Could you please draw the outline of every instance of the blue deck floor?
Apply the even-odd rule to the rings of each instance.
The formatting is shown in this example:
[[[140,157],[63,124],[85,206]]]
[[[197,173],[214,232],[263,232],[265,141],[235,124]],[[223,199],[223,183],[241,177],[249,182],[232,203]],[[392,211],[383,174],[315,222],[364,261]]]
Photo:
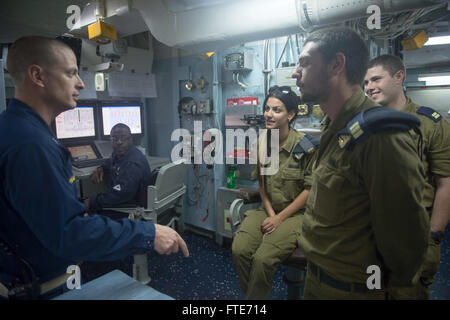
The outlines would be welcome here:
[[[231,260],[231,249],[227,246],[218,246],[213,239],[188,231],[182,234],[190,250],[190,258],[185,258],[180,254],[167,256],[154,253],[149,254],[149,274],[152,279],[149,285],[155,289],[176,299],[187,300],[236,300],[244,298]],[[430,300],[450,300],[450,226],[446,233],[446,237],[441,247],[441,264],[434,283],[430,289]],[[114,269],[118,269],[132,276],[132,257],[118,261],[105,263],[86,263],[81,266],[82,274],[84,281],[88,281]],[[270,299],[278,300],[287,299],[287,286],[282,280],[284,267],[280,266],[274,278],[274,285]]]

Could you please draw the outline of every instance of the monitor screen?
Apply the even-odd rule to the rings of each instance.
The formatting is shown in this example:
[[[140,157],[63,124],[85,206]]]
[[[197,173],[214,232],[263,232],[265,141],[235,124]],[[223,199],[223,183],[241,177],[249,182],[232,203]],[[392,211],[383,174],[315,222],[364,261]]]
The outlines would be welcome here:
[[[68,147],[68,148],[71,154],[73,161],[80,161],[87,160],[98,159],[98,158],[91,144],[85,144],[87,145],[83,145]]]
[[[141,105],[116,105],[114,106],[102,106],[102,114],[103,136],[109,136],[112,127],[118,123],[123,123],[130,127],[132,134],[143,134],[142,125]]]
[[[56,135],[58,139],[84,138],[87,137],[95,137],[94,107],[81,107],[81,106],[74,109],[68,110],[60,114],[56,117],[55,122]]]

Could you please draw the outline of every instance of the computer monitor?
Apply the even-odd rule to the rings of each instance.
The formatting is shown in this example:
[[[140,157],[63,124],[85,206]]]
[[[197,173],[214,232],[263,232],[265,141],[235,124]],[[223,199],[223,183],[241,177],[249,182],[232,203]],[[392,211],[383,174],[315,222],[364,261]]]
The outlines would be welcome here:
[[[70,151],[72,159],[73,162],[79,161],[92,160],[99,159],[99,156],[97,152],[92,144],[85,144],[81,145],[69,146],[68,149]]]
[[[102,156],[98,150],[94,142],[76,142],[74,143],[70,143],[66,145],[66,146],[70,153],[72,161],[72,165],[78,168],[93,167],[98,166],[103,164],[105,159]]]
[[[141,101],[129,102],[117,102],[101,103],[102,131],[102,137],[109,137],[112,127],[118,123],[123,123],[130,127],[132,135],[137,136],[142,136],[144,132],[143,123],[143,107]]]
[[[94,112],[94,105],[80,105],[75,108],[68,110],[58,115],[55,120],[55,131],[57,138],[66,141],[73,141],[77,139],[83,140],[83,138],[92,139],[96,137],[96,130]]]

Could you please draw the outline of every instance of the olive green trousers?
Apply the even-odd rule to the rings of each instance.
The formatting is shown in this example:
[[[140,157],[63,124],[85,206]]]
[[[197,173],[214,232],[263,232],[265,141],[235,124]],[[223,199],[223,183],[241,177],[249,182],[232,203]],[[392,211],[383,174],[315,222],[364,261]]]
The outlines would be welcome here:
[[[301,229],[302,214],[297,213],[283,221],[277,229],[263,238],[263,234],[261,230],[261,224],[267,217],[266,212],[262,208],[245,212],[245,218],[236,237],[234,238],[232,246],[232,256],[235,269],[239,278],[240,284],[245,294],[247,299],[267,299],[272,289],[273,281],[273,277],[277,269],[277,265],[285,260],[297,248],[297,238]]]
[[[429,286],[433,283],[435,279],[434,277],[438,270],[440,263],[440,245],[434,240],[430,237],[426,255],[425,260],[418,272],[420,275],[418,280],[415,285],[406,287],[392,287],[389,293],[389,299],[394,300],[429,300]]]
[[[382,290],[371,290],[366,292],[344,291],[331,286],[324,282],[320,280],[321,275],[316,275],[312,274],[309,264],[308,265],[306,279],[305,278],[304,299],[307,300],[385,300],[385,292]]]

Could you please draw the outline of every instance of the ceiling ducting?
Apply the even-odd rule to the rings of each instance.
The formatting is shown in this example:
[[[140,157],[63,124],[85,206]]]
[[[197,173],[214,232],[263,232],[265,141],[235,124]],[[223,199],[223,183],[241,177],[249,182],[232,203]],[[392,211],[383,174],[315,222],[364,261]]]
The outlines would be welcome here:
[[[443,7],[447,1],[439,0],[331,0],[242,0],[216,1],[194,0],[134,0],[132,6],[140,11],[145,22],[155,38],[168,46],[200,51],[215,50],[240,43],[266,39],[289,34],[309,31],[319,26],[340,23],[370,16],[367,7],[376,5],[382,15],[414,10],[426,7],[432,8],[404,18],[412,25],[416,19],[428,13],[437,6]],[[383,33],[394,34],[388,30],[383,29]],[[361,32],[369,31],[361,27]],[[392,22],[392,20],[383,20],[383,22]]]
[[[187,5],[182,6],[183,1],[170,1],[156,0],[152,1],[140,0],[134,0],[132,5],[140,11],[152,34],[157,40],[171,47],[176,47],[198,51],[216,50],[245,42],[271,38],[283,35],[295,33],[299,31],[294,0],[262,0],[218,1],[196,1],[195,3],[187,1]]]
[[[422,9],[440,5],[443,12],[438,12],[439,16],[446,13],[445,7],[448,1],[440,0],[267,0],[111,0],[100,1],[74,0],[21,0],[19,6],[16,0],[3,0],[0,16],[0,41],[4,43],[11,42],[20,36],[28,34],[40,34],[50,36],[57,36],[69,31],[75,36],[87,39],[87,25],[97,20],[94,7],[104,3],[105,21],[117,28],[118,37],[122,38],[149,31],[159,41],[170,47],[174,47],[201,52],[216,50],[247,42],[272,38],[300,32],[309,31],[319,26],[337,24],[350,21],[360,21],[352,25],[370,34],[364,27],[365,21],[370,15],[366,9],[373,4],[379,7],[381,14],[391,17],[387,20],[382,20],[382,27],[387,27],[401,17],[395,13],[412,11],[417,12],[402,16],[408,24],[403,27],[415,27],[412,23],[433,12],[429,8],[419,13]],[[66,11],[69,6],[74,4],[80,6],[82,13],[80,28],[71,30],[65,26],[69,15]],[[397,35],[381,29],[382,34]]]

